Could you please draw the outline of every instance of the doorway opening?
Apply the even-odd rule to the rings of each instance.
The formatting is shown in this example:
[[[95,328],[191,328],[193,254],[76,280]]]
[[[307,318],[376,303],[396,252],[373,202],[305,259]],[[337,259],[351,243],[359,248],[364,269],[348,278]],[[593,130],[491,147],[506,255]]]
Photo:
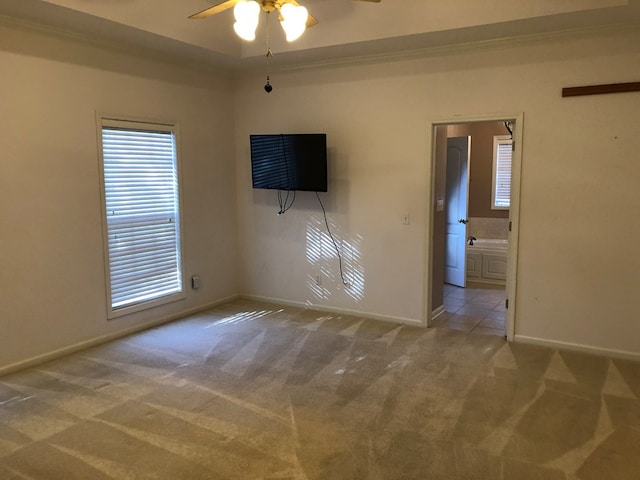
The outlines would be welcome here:
[[[515,330],[517,248],[522,126],[523,114],[481,118],[460,118],[431,123],[432,138],[431,161],[432,180],[430,200],[431,217],[428,277],[431,290],[428,295],[427,326],[442,326],[477,333],[503,335],[512,341]]]

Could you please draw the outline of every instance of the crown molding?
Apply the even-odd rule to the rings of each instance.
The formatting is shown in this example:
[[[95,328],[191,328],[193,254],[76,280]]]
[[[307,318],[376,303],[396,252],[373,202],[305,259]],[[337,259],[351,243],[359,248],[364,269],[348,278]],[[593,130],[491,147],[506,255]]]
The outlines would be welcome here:
[[[494,39],[473,41],[442,45],[413,48],[391,52],[357,55],[340,58],[326,59],[303,63],[279,64],[272,62],[271,67],[272,72],[284,73],[367,65],[408,61],[456,55],[491,52],[510,49],[516,46],[535,46],[547,43],[558,43],[574,40],[586,39],[601,36],[640,34],[640,24],[636,22],[625,22],[613,24],[566,29],[540,33],[507,36]],[[253,65],[248,68],[240,69],[236,72],[242,75],[252,73],[264,71],[264,65]]]
[[[402,47],[402,39],[394,39],[385,47],[388,51],[366,54],[367,43],[276,54],[270,65],[271,72],[283,73],[398,62],[474,53],[483,53],[509,49],[515,46],[533,46],[545,43],[556,43],[599,36],[625,35],[640,32],[640,22],[629,22],[555,30],[547,32],[511,35],[482,40],[475,40],[416,47]],[[0,26],[47,35],[93,47],[119,53],[123,53],[170,65],[225,77],[235,78],[264,71],[264,57],[234,58],[146,32],[137,31],[129,27],[122,27],[123,30],[144,39],[146,43],[154,46],[141,45],[135,42],[105,37],[0,13]],[[343,55],[346,48],[356,52],[351,55],[331,57],[334,52]]]
[[[148,42],[160,43],[175,47],[163,50],[158,47],[150,47],[131,42],[108,38],[40,22],[11,16],[0,13],[0,27],[15,29],[23,32],[43,35],[116,53],[125,54],[161,63],[211,74],[230,76],[236,69],[241,60],[235,60],[202,48],[194,47],[174,40],[168,39],[144,32],[140,32],[149,38]],[[181,47],[191,53],[183,54],[179,51]]]

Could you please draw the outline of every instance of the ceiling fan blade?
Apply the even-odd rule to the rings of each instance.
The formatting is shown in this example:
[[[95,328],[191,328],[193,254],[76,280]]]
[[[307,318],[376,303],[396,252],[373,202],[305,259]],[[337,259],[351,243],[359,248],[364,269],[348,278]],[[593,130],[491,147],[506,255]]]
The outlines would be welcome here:
[[[307,22],[306,23],[306,27],[308,28],[318,24],[319,22],[316,18],[309,13],[308,16]]]
[[[306,28],[309,28],[314,26],[318,24],[319,22],[317,19],[310,14],[309,13],[306,24]],[[281,21],[284,19],[283,18],[280,14],[279,16],[279,21]]]
[[[220,3],[188,17],[190,19],[199,19],[208,17],[222,12],[235,6],[241,0],[226,0]]]
[[[319,22],[309,11],[308,16],[308,18],[306,23],[306,27],[308,28],[318,24]],[[300,6],[300,4],[295,0],[286,0],[281,3],[286,3],[290,4],[294,6]]]
[[[202,19],[222,12],[232,8],[242,0],[226,0],[188,17],[190,19]],[[309,13],[306,25],[307,28],[311,27],[319,23],[318,20]],[[299,7],[299,3],[295,0],[286,0],[281,3],[288,3]],[[279,3],[275,3],[276,7],[279,8]],[[380,0],[372,0],[376,2]],[[264,3],[263,8],[264,10]]]

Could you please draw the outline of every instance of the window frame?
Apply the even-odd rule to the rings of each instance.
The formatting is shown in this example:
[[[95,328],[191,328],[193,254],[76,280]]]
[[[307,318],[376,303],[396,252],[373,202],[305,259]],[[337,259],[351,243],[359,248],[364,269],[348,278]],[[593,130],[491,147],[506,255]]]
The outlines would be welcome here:
[[[509,165],[509,192],[511,197],[511,177],[513,169],[513,138],[509,135],[497,135],[493,137],[493,153],[492,176],[491,205],[491,210],[509,210],[511,207],[511,198],[509,198],[509,205],[497,205],[496,190],[498,185],[499,163],[498,154],[500,145],[509,145],[510,147],[511,155]]]
[[[183,229],[184,217],[182,209],[181,164],[179,129],[177,123],[162,122],[129,118],[121,116],[97,114],[97,127],[99,171],[103,233],[103,251],[104,255],[107,319],[113,319],[177,301],[186,298],[185,269],[184,240],[184,233]],[[113,308],[109,239],[109,231],[107,209],[107,197],[105,179],[104,148],[103,143],[103,128],[114,128],[137,131],[145,131],[167,133],[171,133],[173,137],[175,162],[176,194],[174,198],[178,205],[176,210],[177,236],[177,255],[179,256],[177,268],[179,279],[179,291],[158,297]]]

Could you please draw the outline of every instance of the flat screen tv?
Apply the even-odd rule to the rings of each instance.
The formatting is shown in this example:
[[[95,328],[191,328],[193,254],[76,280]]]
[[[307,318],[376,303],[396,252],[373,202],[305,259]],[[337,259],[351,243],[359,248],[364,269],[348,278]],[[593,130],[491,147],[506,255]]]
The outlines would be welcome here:
[[[253,188],[304,191],[327,192],[327,159],[326,134],[283,134],[257,135],[250,135],[252,175]]]

